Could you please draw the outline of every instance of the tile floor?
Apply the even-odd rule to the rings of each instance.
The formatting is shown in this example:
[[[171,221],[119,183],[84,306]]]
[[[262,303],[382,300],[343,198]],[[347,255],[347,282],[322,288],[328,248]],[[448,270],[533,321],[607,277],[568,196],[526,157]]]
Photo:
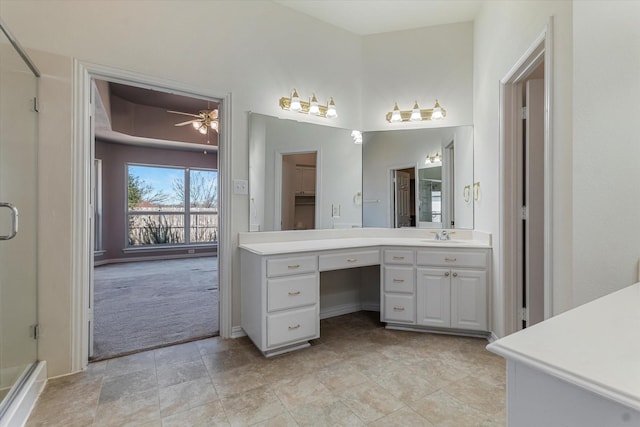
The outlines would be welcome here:
[[[505,426],[505,364],[503,360],[485,350],[486,340],[480,339],[388,330],[377,321],[378,313],[360,312],[321,321],[321,336],[310,348],[269,359],[264,358],[247,338],[227,340],[218,337],[90,364],[86,372],[49,381],[28,422],[27,426],[241,426],[456,426]]]

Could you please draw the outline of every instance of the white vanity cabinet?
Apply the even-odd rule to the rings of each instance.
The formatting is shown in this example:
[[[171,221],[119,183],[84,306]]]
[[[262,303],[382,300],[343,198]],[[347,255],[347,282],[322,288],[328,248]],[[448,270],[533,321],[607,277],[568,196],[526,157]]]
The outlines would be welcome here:
[[[319,284],[318,259],[317,255],[295,256],[260,256],[247,251],[241,251],[242,275],[242,323],[245,331],[260,350],[267,356],[277,354],[294,349],[308,346],[308,340],[319,338]]]
[[[382,278],[381,295],[382,305],[381,322],[395,322],[404,323],[412,325],[416,324],[415,307],[415,251],[404,249],[384,249],[383,253],[384,265],[381,272]]]
[[[290,240],[291,232],[249,233],[240,240],[241,321],[243,330],[266,357],[310,346],[309,341],[320,337],[320,304],[324,314],[339,315],[360,310],[380,310],[380,319],[390,329],[421,331],[435,330],[444,333],[487,336],[490,311],[489,293],[491,254],[490,240],[485,234],[474,232],[458,232],[469,240],[438,242],[425,240],[422,231],[404,230],[384,231],[372,229],[316,230],[301,233],[308,238]],[[371,292],[370,283],[378,280],[371,275],[372,269],[334,274],[337,270],[361,268],[370,266],[380,266],[379,288]],[[321,300],[320,281],[324,281]],[[242,241],[249,236],[251,241]]]
[[[468,330],[488,331],[488,320],[489,296],[487,287],[490,256],[489,251],[484,249],[425,249],[417,251],[417,258],[416,309],[418,325]]]

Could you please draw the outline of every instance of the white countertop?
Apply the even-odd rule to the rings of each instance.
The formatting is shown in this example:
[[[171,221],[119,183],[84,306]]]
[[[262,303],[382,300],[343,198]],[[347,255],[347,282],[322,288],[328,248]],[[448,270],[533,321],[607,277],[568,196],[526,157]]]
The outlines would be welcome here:
[[[556,316],[531,327],[498,340],[487,346],[489,350],[506,358],[529,365],[543,372],[576,385],[634,409],[640,411],[640,282]]]
[[[434,240],[434,230],[416,229],[368,229],[331,230],[314,230],[303,232],[290,232],[240,233],[239,238],[239,247],[260,255],[269,255],[342,249],[378,247],[384,246],[455,248],[491,248],[491,236],[487,233],[477,232],[469,230],[453,230],[452,240]]]

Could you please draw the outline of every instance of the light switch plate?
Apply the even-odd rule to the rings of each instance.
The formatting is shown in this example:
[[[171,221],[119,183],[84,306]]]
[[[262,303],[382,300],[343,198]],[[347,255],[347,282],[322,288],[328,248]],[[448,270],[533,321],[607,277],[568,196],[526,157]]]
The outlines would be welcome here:
[[[249,181],[245,180],[235,179],[237,180],[233,180],[233,193],[237,195],[247,195],[248,193],[248,182]]]
[[[339,218],[340,216],[340,205],[338,204],[332,204],[332,217],[335,218]]]

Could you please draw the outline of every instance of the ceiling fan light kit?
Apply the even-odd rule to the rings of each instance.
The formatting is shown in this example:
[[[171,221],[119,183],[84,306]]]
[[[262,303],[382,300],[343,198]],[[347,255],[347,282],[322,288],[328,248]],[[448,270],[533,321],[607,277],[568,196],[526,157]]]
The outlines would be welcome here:
[[[213,110],[200,110],[198,114],[195,114],[169,110],[168,113],[184,115],[193,117],[193,119],[183,122],[174,124],[174,126],[183,126],[191,124],[194,128],[203,135],[207,133],[209,128],[217,132],[219,131],[218,108]]]

